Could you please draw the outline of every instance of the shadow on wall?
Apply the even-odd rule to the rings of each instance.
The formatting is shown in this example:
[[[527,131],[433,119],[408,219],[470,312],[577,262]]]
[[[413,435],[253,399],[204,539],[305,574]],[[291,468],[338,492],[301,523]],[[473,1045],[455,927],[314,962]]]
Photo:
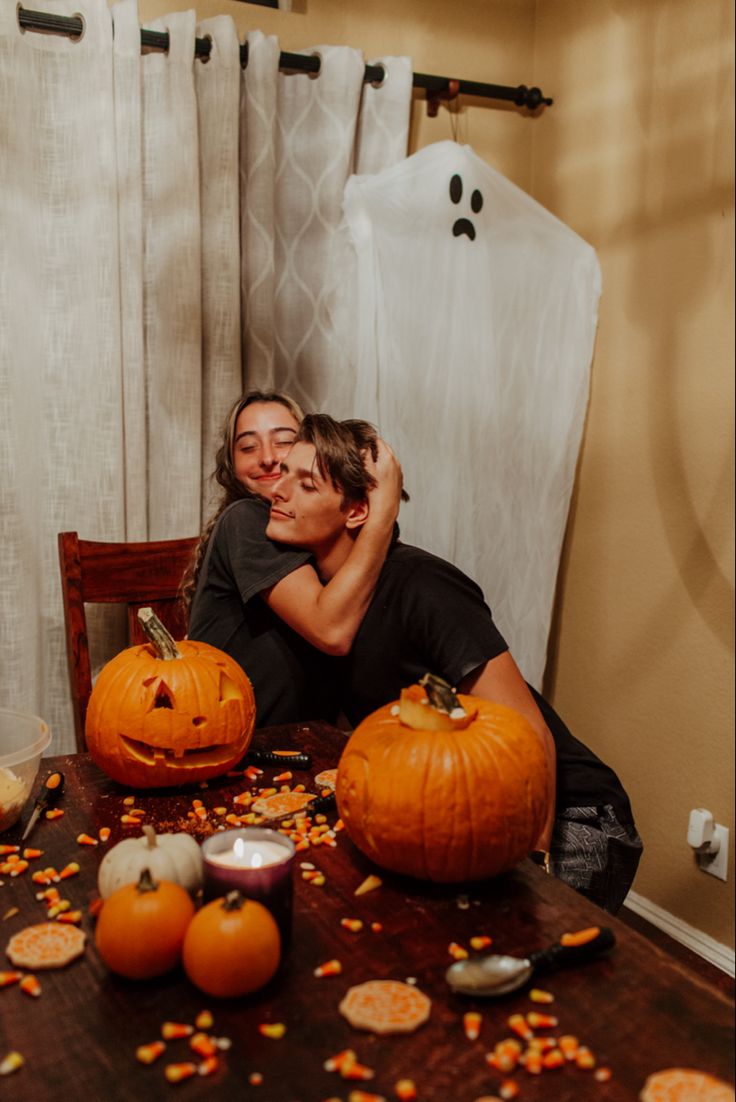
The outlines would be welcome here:
[[[646,427],[652,483],[659,508],[658,522],[668,542],[678,577],[636,630],[644,639],[671,639],[687,628],[692,609],[682,603],[681,586],[688,592],[692,608],[723,646],[733,648],[733,587],[720,565],[730,555],[730,526],[721,519],[732,498],[732,454],[721,439],[716,446],[724,461],[711,475],[706,497],[689,476],[690,443],[710,448],[703,426],[722,385],[717,366],[699,361],[691,350],[697,329],[710,296],[721,296],[732,258],[732,244],[726,229],[726,214],[733,202],[729,147],[733,124],[732,72],[727,51],[718,44],[732,41],[733,27],[728,5],[696,6],[670,0],[643,5],[638,0],[614,0],[600,8],[611,25],[611,56],[601,59],[608,101],[600,104],[603,138],[596,158],[595,141],[587,151],[588,164],[576,162],[576,173],[590,176],[589,185],[600,196],[602,209],[587,206],[583,219],[596,220],[575,228],[595,246],[603,262],[603,313],[612,345],[616,306],[623,311],[622,323],[645,335],[647,352],[642,358],[631,400],[646,403]],[[545,683],[548,693],[555,685],[562,602],[578,496],[575,488],[561,561]],[[606,251],[624,274],[621,297],[606,304]],[[702,379],[703,393],[697,395],[697,438],[688,434],[689,401],[696,379]],[[555,209],[566,208],[560,186],[545,191],[545,203]],[[632,675],[628,667],[609,671],[612,678]],[[724,62],[714,69],[713,59],[720,55]]]

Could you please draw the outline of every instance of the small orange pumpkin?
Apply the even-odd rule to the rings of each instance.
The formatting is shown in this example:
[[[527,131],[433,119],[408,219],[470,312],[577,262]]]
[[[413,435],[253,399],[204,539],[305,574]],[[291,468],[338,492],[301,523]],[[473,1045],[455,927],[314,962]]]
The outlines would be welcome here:
[[[379,866],[421,879],[452,883],[491,877],[511,868],[530,852],[543,826],[548,798],[547,768],[541,739],[523,717],[510,708],[470,696],[456,696],[445,683],[428,675],[418,684],[402,691],[400,703],[386,705],[365,718],[347,742],[338,766],[336,790],[337,808],[352,842]]]
[[[199,910],[187,929],[183,949],[183,966],[190,980],[203,992],[214,997],[236,997],[250,993],[264,986],[276,972],[280,960],[281,942],[278,926],[268,909],[257,901],[245,899],[239,892],[234,891],[205,905]]]
[[[125,649],[102,668],[90,697],[86,720],[86,742],[95,763],[115,781],[136,788],[173,786],[205,780],[228,771],[241,759],[251,741],[255,720],[255,696],[249,679],[237,662],[218,649],[202,642],[187,641],[176,644],[159,620],[151,613],[155,626],[139,617],[154,641]]]
[[[194,905],[188,893],[177,884],[163,880],[154,882],[148,869],[143,869],[137,884],[129,884],[113,892],[103,904],[97,920],[95,940],[100,957],[111,971],[130,979],[147,979],[162,975],[179,964],[185,933],[194,915]]]

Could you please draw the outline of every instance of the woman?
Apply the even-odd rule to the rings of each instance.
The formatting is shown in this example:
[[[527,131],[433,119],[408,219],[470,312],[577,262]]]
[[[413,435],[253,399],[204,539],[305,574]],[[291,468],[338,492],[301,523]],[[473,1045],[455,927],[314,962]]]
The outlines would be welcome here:
[[[290,398],[277,392],[252,391],[235,404],[226,422],[223,443],[218,452],[215,478],[224,491],[214,515],[203,532],[185,593],[191,598],[189,637],[210,643],[237,659],[254,684],[258,726],[336,715],[334,663],[327,656],[346,655],[370,601],[391,540],[401,495],[401,469],[389,447],[379,440],[376,453],[365,460],[370,474],[370,517],[362,529],[349,558],[327,585],[323,585],[306,552],[272,543],[265,536],[271,492],[280,474],[280,465],[299,427],[302,412]]]

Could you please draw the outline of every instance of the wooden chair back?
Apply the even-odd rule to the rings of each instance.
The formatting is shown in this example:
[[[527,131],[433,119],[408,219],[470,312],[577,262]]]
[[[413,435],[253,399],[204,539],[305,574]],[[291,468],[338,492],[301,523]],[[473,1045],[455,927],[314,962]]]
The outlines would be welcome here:
[[[136,619],[140,607],[151,606],[176,640],[186,637],[188,623],[187,608],[180,595],[180,586],[197,544],[197,537],[151,542],[115,543],[81,540],[76,532],[63,532],[57,535],[64,611],[67,653],[77,749],[85,750],[85,719],[92,686],[85,603],[107,603],[128,605],[128,645],[147,642]]]

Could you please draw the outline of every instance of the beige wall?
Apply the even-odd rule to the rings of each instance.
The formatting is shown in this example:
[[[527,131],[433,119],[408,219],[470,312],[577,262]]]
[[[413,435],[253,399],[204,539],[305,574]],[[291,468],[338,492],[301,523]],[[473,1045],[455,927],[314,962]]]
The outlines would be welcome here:
[[[574,730],[621,772],[628,788],[646,848],[634,890],[722,943],[733,946],[733,855],[727,884],[697,870],[685,839],[690,808],[705,806],[734,833],[733,764],[733,9],[730,0],[594,0],[542,0],[538,6],[535,81],[555,93],[556,103],[535,133],[533,193],[596,248],[602,267],[603,291],[586,434],[562,570],[549,676],[552,697]]]
[[[597,249],[603,271],[603,295],[587,428],[561,572],[557,616],[551,641],[548,692],[576,733],[619,771],[630,793],[647,849],[634,890],[720,941],[733,946],[733,859],[727,885],[696,870],[685,840],[689,808],[706,805],[733,831],[733,580],[732,511],[733,431],[733,113],[732,6],[730,0],[467,0],[306,0],[307,13],[282,13],[228,0],[198,0],[197,16],[231,13],[242,35],[254,27],[277,35],[286,51],[328,43],[358,46],[368,58],[407,52],[419,71],[513,85],[537,83],[556,105],[535,120],[504,106],[463,100],[456,135],[579,232]],[[411,150],[454,135],[447,109],[431,121],[418,94],[412,120]],[[139,0],[143,20],[187,6],[175,0]]]

